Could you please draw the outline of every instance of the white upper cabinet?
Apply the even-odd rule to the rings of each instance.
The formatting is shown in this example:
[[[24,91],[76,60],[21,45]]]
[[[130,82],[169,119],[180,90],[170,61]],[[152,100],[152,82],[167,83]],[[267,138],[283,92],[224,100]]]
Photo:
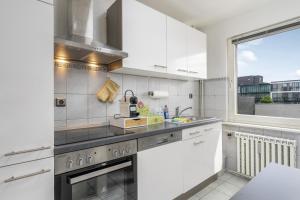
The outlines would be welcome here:
[[[109,66],[109,70],[114,72],[148,76],[185,79],[202,79],[206,78],[206,36],[205,34],[163,14],[135,0],[118,0],[108,9],[107,16],[107,28],[108,44],[112,46],[123,50],[128,53],[128,57],[119,62],[113,64]]]
[[[137,73],[140,70],[152,72],[167,72],[166,63],[166,16],[163,14],[135,0],[117,0],[108,10],[107,14],[108,28],[108,44],[117,48],[121,49],[129,54],[128,58],[123,59],[120,67],[118,70],[130,69]]]
[[[1,35],[0,41],[1,45],[0,52],[1,56],[0,79],[0,119],[1,123],[0,130],[0,167],[17,163],[48,157],[53,155],[54,132],[53,101],[53,50],[53,6],[36,0],[1,0],[0,13]]]
[[[157,71],[161,71],[166,72],[166,16],[141,3],[134,0],[123,0],[123,50],[129,53],[129,57],[123,60],[124,67],[130,67],[144,70]]]
[[[182,75],[187,76],[187,25],[184,24],[172,18],[168,17],[167,18],[167,60],[168,72],[174,74]]]
[[[207,55],[206,34],[203,33],[191,27],[187,27],[187,36],[188,34],[187,41],[187,54],[188,72],[189,76],[196,77],[194,78],[206,79],[207,77]]]
[[[176,20],[169,17],[167,19],[167,60],[168,72],[176,75],[189,77],[199,79],[206,79],[207,75],[206,74],[207,69],[206,58],[206,35],[203,33]]]

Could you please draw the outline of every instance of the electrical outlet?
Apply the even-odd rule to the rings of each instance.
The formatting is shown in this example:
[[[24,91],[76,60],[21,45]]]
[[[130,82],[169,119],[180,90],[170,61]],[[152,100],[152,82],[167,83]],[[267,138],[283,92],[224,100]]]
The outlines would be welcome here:
[[[65,107],[66,105],[66,99],[64,98],[56,98],[55,101],[56,107]]]

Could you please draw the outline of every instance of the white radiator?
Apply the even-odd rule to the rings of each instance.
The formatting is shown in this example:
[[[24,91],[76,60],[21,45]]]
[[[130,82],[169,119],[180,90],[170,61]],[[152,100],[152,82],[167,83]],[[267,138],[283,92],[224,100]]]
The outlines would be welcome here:
[[[239,132],[235,132],[235,136],[237,140],[237,172],[243,175],[251,177],[255,176],[264,168],[271,162],[272,162],[292,167],[296,167],[296,140],[292,140],[280,138],[244,133]]]

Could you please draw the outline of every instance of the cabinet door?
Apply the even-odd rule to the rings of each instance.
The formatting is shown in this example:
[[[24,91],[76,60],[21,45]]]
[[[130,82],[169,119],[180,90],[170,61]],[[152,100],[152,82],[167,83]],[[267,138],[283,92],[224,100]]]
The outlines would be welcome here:
[[[0,119],[1,123],[0,130],[0,167],[3,166],[51,156],[53,151],[47,148],[45,150],[22,153],[24,151],[38,149],[41,147],[53,147],[54,120],[53,117],[53,55],[53,6],[36,0],[2,0],[0,10],[1,37],[0,40],[1,45],[0,52],[1,56],[0,79]],[[18,152],[19,150],[21,154],[14,155],[6,154],[12,152]]]
[[[221,136],[220,131],[211,131],[204,136],[200,136],[189,140],[183,141],[183,148],[184,172],[184,192],[186,192],[199,184],[217,172],[221,170],[222,162],[222,140]]]
[[[53,157],[51,158],[43,159],[35,161],[18,164],[1,168],[0,173],[0,182],[1,200],[18,200],[22,199],[27,200],[54,200],[54,161]]]
[[[184,24],[172,18],[168,17],[167,18],[167,59],[168,73],[170,73],[187,76],[187,25]]]
[[[138,200],[170,200],[182,194],[183,190],[182,179],[183,181],[182,170],[182,157],[181,142],[176,142],[147,150],[138,152]]]
[[[206,34],[203,33],[193,28],[189,27],[188,28],[188,46],[187,44],[188,52],[188,59],[188,72],[189,76],[197,78],[206,79],[207,77],[207,55]]]
[[[139,2],[134,0],[123,0],[123,45],[123,50],[129,53],[129,57],[123,60],[123,64],[125,67],[134,68],[150,71],[167,72],[166,65],[166,16]]]

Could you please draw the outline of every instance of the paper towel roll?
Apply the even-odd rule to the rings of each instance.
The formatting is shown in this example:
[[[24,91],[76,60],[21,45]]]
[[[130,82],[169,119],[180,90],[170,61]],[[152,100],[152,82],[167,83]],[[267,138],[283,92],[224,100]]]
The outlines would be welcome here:
[[[169,95],[170,94],[166,91],[149,91],[148,93],[149,97],[156,99],[165,98],[167,98]]]

